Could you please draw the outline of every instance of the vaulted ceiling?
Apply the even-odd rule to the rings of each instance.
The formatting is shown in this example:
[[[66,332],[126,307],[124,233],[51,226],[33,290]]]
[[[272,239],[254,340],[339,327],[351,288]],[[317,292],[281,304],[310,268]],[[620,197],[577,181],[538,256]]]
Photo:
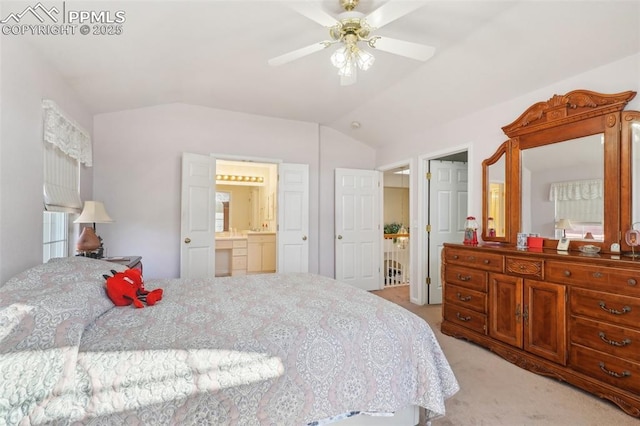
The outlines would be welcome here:
[[[358,74],[357,84],[343,87],[329,59],[332,47],[275,68],[266,63],[271,58],[328,38],[328,30],[295,11],[291,1],[66,1],[67,9],[122,11],[127,15],[120,35],[29,36],[29,42],[58,70],[94,114],[178,102],[294,120],[315,122],[335,129],[374,147],[389,143],[417,126],[424,128],[500,102],[635,53],[640,52],[640,0],[614,1],[472,1],[421,1],[421,8],[380,28],[376,34],[434,46],[437,53],[428,61],[422,62],[375,50],[376,61],[370,70]],[[311,1],[335,17],[341,10],[338,0]],[[3,2],[1,15],[21,11],[28,2]],[[387,2],[376,0],[362,0],[357,9],[366,14]],[[355,120],[361,124],[358,130],[350,126]]]

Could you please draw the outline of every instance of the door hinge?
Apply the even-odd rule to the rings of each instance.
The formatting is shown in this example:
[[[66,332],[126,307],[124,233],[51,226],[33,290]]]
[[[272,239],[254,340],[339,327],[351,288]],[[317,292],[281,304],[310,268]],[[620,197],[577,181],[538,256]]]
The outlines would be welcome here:
[[[425,176],[427,180],[431,180],[432,175],[431,172],[427,172]]]
[[[426,285],[430,285],[431,283],[431,279],[430,277],[426,277]]]
[[[426,226],[426,232],[429,233],[431,232],[431,225],[429,224],[427,225]]]

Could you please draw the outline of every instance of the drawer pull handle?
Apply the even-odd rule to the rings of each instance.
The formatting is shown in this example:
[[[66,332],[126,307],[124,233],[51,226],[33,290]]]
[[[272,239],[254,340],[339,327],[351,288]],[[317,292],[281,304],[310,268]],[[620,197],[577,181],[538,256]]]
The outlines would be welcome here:
[[[469,256],[468,255],[467,260],[472,262],[475,261],[475,257],[473,256]]]
[[[631,307],[627,306],[624,306],[621,311],[611,308],[607,308],[605,302],[603,301],[599,301],[599,304],[600,308],[607,312],[611,314],[618,315],[622,315],[631,312]]]
[[[600,339],[604,342],[612,346],[620,347],[624,347],[630,345],[631,343],[631,339],[627,338],[626,338],[621,342],[619,342],[612,340],[607,339],[605,333],[601,331],[600,330],[599,335]]]
[[[637,283],[638,282],[634,279],[632,278],[628,280],[628,285],[633,286],[635,286]]]
[[[456,260],[460,257],[457,255],[453,255],[452,258]]]
[[[490,263],[490,260],[486,259],[482,262],[487,265]]]
[[[602,278],[603,274],[600,272],[595,272],[591,275],[595,278]]]
[[[618,378],[628,377],[632,376],[630,372],[625,370],[621,373],[618,373],[607,369],[605,366],[604,362],[599,362],[599,366],[602,371],[610,376]]]
[[[564,269],[563,274],[565,277],[569,277],[571,276],[571,272],[569,270],[565,270]]]
[[[471,320],[471,318],[470,316],[464,317],[458,312],[456,314],[457,319],[461,321],[467,322]]]
[[[472,296],[462,296],[460,292],[458,292],[456,296],[461,301],[467,302],[471,300],[472,298]]]
[[[468,275],[466,276],[462,276],[459,272],[457,275],[458,280],[463,281],[469,281],[471,278],[472,277]]]

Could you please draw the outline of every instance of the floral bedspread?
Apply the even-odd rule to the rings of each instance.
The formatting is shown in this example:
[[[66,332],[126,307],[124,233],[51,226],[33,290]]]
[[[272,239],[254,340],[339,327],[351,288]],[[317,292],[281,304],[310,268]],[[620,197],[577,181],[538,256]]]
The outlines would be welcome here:
[[[121,266],[87,258],[67,258],[41,265],[16,276],[0,288],[0,424],[84,423],[169,425],[178,424],[245,425],[304,425],[356,412],[390,413],[412,404],[425,407],[432,416],[445,415],[444,401],[458,390],[458,384],[434,336],[426,322],[401,307],[352,286],[315,274],[270,274],[228,278],[148,280],[145,288],[164,288],[164,298],[156,305],[140,309],[114,306],[105,294],[103,274]]]

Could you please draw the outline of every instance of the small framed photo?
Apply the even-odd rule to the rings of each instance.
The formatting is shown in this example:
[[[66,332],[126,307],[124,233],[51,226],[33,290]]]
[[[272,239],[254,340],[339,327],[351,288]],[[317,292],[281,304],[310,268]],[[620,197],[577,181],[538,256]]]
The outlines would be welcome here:
[[[569,239],[567,238],[562,238],[558,241],[557,250],[560,251],[567,251],[569,247]]]
[[[517,233],[517,242],[516,247],[519,248],[527,248],[527,246],[528,234],[524,233]]]

